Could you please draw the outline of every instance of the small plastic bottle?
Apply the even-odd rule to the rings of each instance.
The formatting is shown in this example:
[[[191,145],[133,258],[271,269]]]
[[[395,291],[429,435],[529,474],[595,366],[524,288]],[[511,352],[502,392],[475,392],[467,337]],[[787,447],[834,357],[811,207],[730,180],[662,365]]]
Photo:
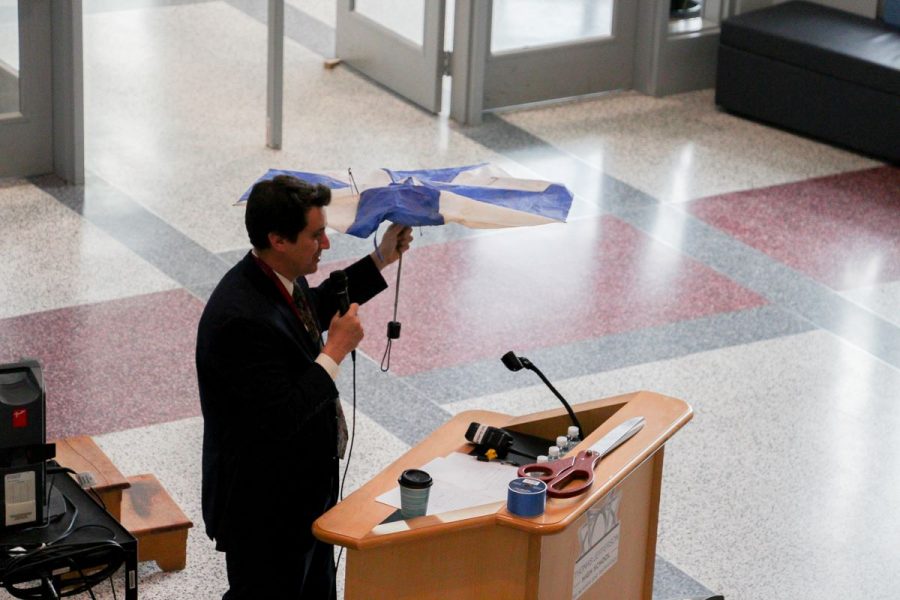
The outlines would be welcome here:
[[[578,427],[573,425],[568,427],[567,438],[568,439],[567,446],[569,450],[570,450],[580,443],[581,441]]]
[[[566,455],[569,449],[567,436],[558,436],[556,439],[556,445],[560,451],[560,458]]]
[[[548,453],[548,462],[552,462],[560,458],[560,450],[558,446],[550,446]]]
[[[536,463],[547,463],[548,461],[548,456],[546,455],[538,455],[536,459]]]

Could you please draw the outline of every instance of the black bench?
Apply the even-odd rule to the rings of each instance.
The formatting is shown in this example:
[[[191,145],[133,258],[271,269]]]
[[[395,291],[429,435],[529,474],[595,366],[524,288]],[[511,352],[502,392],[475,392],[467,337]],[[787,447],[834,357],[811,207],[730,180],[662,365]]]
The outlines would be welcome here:
[[[716,102],[727,110],[894,162],[900,162],[900,31],[874,20],[808,2],[793,1],[726,19],[721,28],[716,84]]]

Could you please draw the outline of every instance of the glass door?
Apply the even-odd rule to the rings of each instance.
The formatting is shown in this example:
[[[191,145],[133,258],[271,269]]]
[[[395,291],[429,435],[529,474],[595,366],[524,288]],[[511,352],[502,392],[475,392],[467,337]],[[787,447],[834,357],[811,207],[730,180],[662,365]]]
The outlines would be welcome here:
[[[492,0],[488,17],[490,24],[483,84],[483,108],[487,109],[631,87],[635,44],[637,1],[630,0]]]
[[[0,0],[0,115],[19,113],[19,25],[17,0]]]
[[[24,176],[52,172],[54,165],[53,155],[52,106],[51,7],[50,0],[0,0],[0,176]]]
[[[432,113],[438,113],[441,108],[441,89],[443,69],[443,52],[445,0],[338,0],[336,24],[336,54],[345,63]]]

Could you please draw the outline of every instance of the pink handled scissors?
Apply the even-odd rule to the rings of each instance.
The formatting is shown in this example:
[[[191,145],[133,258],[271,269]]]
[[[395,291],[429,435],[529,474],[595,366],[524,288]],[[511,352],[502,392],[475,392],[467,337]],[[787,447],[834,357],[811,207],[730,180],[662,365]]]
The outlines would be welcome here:
[[[539,479],[547,484],[547,495],[554,498],[569,498],[585,492],[593,483],[595,466],[601,459],[637,433],[645,423],[645,417],[634,417],[622,423],[607,434],[587,450],[580,451],[576,456],[545,463],[534,463],[522,466],[518,470],[518,476]],[[580,485],[564,489],[573,481],[582,481]]]

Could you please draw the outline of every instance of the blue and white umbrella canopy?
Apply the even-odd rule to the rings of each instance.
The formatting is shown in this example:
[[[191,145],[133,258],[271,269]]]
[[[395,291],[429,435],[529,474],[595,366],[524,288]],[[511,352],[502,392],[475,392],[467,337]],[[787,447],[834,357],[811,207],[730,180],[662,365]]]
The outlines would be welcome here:
[[[455,223],[474,228],[499,228],[537,225],[555,222],[565,222],[573,199],[572,193],[563,185],[549,181],[514,178],[498,167],[486,164],[457,167],[403,171],[384,169],[354,174],[355,186],[348,173],[330,172],[316,173],[271,169],[257,181],[270,180],[279,175],[290,175],[311,183],[321,183],[332,189],[332,200],[328,208],[328,225],[333,229],[362,238],[370,236],[384,220],[409,226],[437,225]],[[249,188],[237,203],[244,203],[249,195]]]

